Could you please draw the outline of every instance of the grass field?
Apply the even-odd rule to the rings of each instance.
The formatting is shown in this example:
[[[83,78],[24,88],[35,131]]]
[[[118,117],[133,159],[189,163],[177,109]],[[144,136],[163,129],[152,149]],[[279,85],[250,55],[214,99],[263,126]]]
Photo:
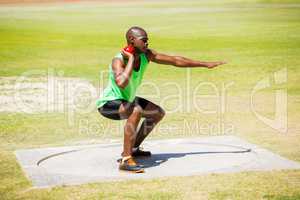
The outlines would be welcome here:
[[[190,70],[158,65],[151,62],[144,78],[146,84],[139,90],[139,94],[161,105],[167,110],[168,114],[150,138],[160,138],[185,137],[233,134],[288,158],[300,162],[300,85],[300,1],[294,0],[222,0],[204,1],[188,0],[186,1],[175,1],[97,2],[60,3],[0,4],[0,73],[1,99],[5,95],[4,86],[25,72],[38,69],[44,74],[51,70],[65,77],[75,77],[89,81],[100,91],[100,73],[106,70],[114,54],[125,45],[124,32],[132,25],[142,26],[148,31],[150,47],[160,52],[189,57],[202,60],[226,60],[228,64],[212,70],[198,68]],[[222,200],[237,199],[250,199],[291,200],[300,199],[300,171],[247,172],[232,174],[215,174],[199,176],[165,178],[161,179],[89,184],[78,186],[59,187],[44,189],[33,189],[20,168],[13,153],[15,149],[26,148],[102,142],[112,139],[120,140],[122,136],[122,123],[112,122],[99,116],[95,109],[90,113],[74,113],[71,124],[68,113],[51,112],[31,114],[10,112],[0,112],[0,199],[218,199]],[[275,91],[282,88],[287,90],[288,130],[283,133],[266,125],[255,116],[250,106],[251,92],[259,81],[282,69],[287,69],[287,80],[284,84],[272,86],[259,92],[254,99],[255,107],[258,112],[270,118],[275,116]],[[228,85],[226,96],[227,101],[222,105],[225,111],[221,112],[219,99],[211,97],[193,101],[195,94],[214,94],[211,85],[215,85],[219,93],[224,85]],[[217,128],[221,124],[231,128],[230,133]],[[207,110],[216,110],[215,113],[199,112],[198,106]],[[214,127],[199,131],[198,123],[205,126]],[[204,82],[209,84],[195,91],[195,87]],[[153,96],[153,89],[157,89],[157,94]]]

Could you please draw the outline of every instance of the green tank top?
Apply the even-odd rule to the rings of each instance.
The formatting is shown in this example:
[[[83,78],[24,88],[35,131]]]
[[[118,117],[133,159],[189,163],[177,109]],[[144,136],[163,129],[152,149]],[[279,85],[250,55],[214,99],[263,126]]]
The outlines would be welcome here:
[[[127,86],[123,89],[117,86],[112,68],[112,66],[110,63],[109,70],[109,81],[107,86],[104,90],[101,96],[96,102],[97,109],[103,106],[106,102],[113,100],[119,99],[123,99],[129,102],[131,102],[134,100],[138,86],[140,85],[145,71],[147,67],[148,61],[147,56],[143,53],[141,54],[140,55],[140,66],[138,71],[133,70],[129,81]],[[119,58],[124,61],[125,65],[127,64],[127,60],[123,60],[123,56],[121,55],[123,54],[119,53],[115,56],[115,58]]]

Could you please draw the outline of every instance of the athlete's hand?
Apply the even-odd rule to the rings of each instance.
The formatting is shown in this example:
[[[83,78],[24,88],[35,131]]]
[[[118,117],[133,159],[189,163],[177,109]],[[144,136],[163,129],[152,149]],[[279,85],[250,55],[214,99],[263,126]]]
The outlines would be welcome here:
[[[207,63],[207,68],[211,69],[212,68],[216,67],[220,65],[226,64],[226,62],[221,61],[219,62],[213,62]]]
[[[133,59],[134,57],[134,55],[128,52],[123,49],[122,48],[121,53],[125,58],[131,59],[129,58]]]

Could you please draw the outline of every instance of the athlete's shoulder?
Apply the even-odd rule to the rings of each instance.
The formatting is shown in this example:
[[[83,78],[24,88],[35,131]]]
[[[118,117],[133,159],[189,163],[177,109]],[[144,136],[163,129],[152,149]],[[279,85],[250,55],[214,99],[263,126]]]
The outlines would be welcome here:
[[[147,52],[146,50],[145,54],[149,62],[152,61],[153,61],[154,56],[155,58],[156,52],[156,51],[152,49],[147,49]]]
[[[123,53],[119,52],[117,53],[116,53],[112,59],[112,62],[119,61],[117,62],[125,63],[126,61],[126,60],[122,54]]]
[[[123,62],[124,58],[121,52],[118,52],[118,54],[117,52],[113,58],[121,59]]]
[[[124,68],[126,63],[126,61],[123,56],[121,52],[117,52],[119,53],[116,53],[112,59],[111,65],[112,69],[121,67]]]

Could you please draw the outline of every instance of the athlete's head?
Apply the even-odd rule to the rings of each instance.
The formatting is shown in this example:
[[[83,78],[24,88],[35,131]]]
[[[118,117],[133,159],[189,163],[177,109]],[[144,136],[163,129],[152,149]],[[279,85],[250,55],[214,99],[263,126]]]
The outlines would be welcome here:
[[[126,38],[128,46],[130,44],[134,46],[137,52],[141,53],[142,52],[146,52],[148,45],[148,37],[146,32],[143,28],[135,26],[132,26],[126,33]]]

